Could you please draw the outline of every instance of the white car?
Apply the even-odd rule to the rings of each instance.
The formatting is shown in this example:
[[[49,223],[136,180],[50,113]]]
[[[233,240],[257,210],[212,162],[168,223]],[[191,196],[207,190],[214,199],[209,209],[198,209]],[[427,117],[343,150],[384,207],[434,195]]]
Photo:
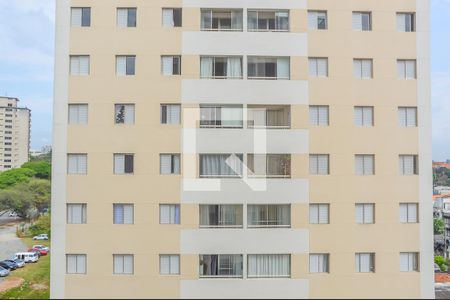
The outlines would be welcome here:
[[[16,212],[11,211],[9,214],[9,217],[13,218],[17,218],[18,216]]]
[[[33,240],[48,240],[49,238],[48,239],[48,234],[40,234],[38,235],[33,237]]]
[[[4,277],[9,275],[10,273],[10,271],[9,270],[4,268],[0,266],[0,277]]]
[[[33,262],[33,263],[38,261],[39,257],[37,253],[35,252],[19,252],[14,255],[14,258],[17,259],[23,260],[26,263]]]

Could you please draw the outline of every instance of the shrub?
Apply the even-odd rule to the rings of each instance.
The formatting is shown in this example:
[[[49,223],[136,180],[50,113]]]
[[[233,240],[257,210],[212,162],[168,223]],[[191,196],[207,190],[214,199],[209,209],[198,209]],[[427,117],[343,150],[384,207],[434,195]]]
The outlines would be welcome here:
[[[44,233],[47,233],[50,238],[51,228],[51,221],[50,214],[46,214],[48,215],[43,215],[39,217],[37,221],[32,225],[30,226],[29,231],[30,235],[33,236]]]

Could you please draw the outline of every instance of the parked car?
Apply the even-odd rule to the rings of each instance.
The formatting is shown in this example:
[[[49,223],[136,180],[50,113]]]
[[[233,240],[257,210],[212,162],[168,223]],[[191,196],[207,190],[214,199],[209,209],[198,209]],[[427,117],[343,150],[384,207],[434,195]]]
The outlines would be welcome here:
[[[0,266],[0,277],[4,277],[9,275],[10,273],[10,271],[9,270],[4,268]]]
[[[35,249],[28,249],[28,252],[31,253],[35,253],[38,257],[39,259],[42,255],[40,251],[41,250]]]
[[[39,258],[39,255],[35,252],[18,252],[20,253],[16,253],[14,257],[16,259],[20,259],[24,261],[26,263],[33,262],[37,262]]]
[[[4,268],[9,270],[13,270],[17,269],[17,265],[14,263],[9,262],[5,261],[0,261],[0,266]]]
[[[48,240],[49,238],[48,239],[48,234],[40,234],[38,235],[33,237],[33,240]]]
[[[13,262],[17,264],[18,268],[23,268],[25,266],[25,262],[23,260],[11,258],[12,259],[5,260],[8,261]]]
[[[42,245],[33,245],[32,249],[33,248],[34,249],[44,250],[48,252],[50,252],[50,248],[46,246]]]
[[[15,212],[11,211],[9,214],[9,217],[16,218],[18,217],[18,214]]]
[[[48,250],[42,249],[43,248],[38,248],[32,247],[34,248],[31,248],[27,251],[32,252],[36,252],[40,255],[38,256],[44,256],[48,254]]]

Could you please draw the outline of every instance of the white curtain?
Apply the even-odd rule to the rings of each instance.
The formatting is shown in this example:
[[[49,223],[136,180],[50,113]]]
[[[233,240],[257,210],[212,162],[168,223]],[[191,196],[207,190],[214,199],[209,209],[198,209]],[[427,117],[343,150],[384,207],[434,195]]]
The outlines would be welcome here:
[[[357,12],[353,12],[352,17],[353,30],[362,30],[362,17],[361,13]]]
[[[310,263],[309,261],[310,267],[310,273],[324,273],[328,272],[328,254],[310,254]]]
[[[125,116],[124,123],[127,124],[134,124],[135,122],[135,106],[131,104],[129,105],[125,105]]]
[[[213,57],[201,57],[201,78],[209,78],[213,77]]]
[[[243,28],[243,16],[242,11],[232,11],[231,14],[231,28],[234,30],[242,30]]]
[[[119,76],[125,76],[126,74],[126,56],[117,56],[116,59],[116,74]]]
[[[114,255],[114,273],[117,274],[133,274],[134,264],[134,262],[133,255]]]
[[[242,77],[242,69],[241,58],[239,57],[228,57],[227,60],[227,78],[238,78]]]
[[[242,215],[242,205],[200,205],[200,226],[242,226],[243,222]]]
[[[248,277],[290,277],[290,254],[261,254],[259,255],[248,255]]]
[[[83,154],[68,154],[68,173],[71,174],[86,174],[87,172],[87,155]]]
[[[117,11],[117,26],[121,28],[126,28],[128,25],[128,9],[126,8],[118,8]]]
[[[70,224],[82,224],[86,223],[86,204],[67,204],[67,223]]]
[[[212,29],[212,11],[210,10],[202,10],[201,13],[201,29]]]
[[[289,12],[285,11],[275,12],[276,25],[276,29],[279,30],[289,30]]]
[[[289,58],[284,58],[284,57],[282,58],[277,58],[277,78],[280,79],[289,79],[290,75],[289,76],[290,70],[290,65],[289,67],[290,62]]]
[[[199,262],[200,276],[207,276],[205,277],[214,276],[225,276],[238,277],[242,276],[242,264],[243,260],[242,255],[232,255],[223,254],[219,255],[199,255]]]
[[[242,107],[224,106],[225,107],[221,107],[221,125],[224,127],[242,127],[243,117],[243,111]]]
[[[248,225],[253,226],[286,226],[290,225],[290,205],[249,205],[247,215],[248,221]]]
[[[173,9],[165,8],[164,8],[162,12],[162,14],[163,26],[168,27],[174,27],[175,23],[174,25]]]
[[[361,273],[365,273],[372,272],[373,270],[373,257],[371,253],[357,253],[355,256],[355,271]]]
[[[162,59],[162,74],[166,76],[174,75],[173,74],[173,56],[163,56]]]
[[[71,11],[71,23],[72,27],[81,27],[82,25],[82,8],[72,8]]]
[[[211,176],[234,176],[242,174],[242,158],[243,157],[229,154],[201,154],[200,157],[200,175],[208,177]]]
[[[125,172],[125,155],[121,154],[115,154],[114,157],[114,173],[117,174],[124,174]]]
[[[266,109],[264,108],[248,108],[249,115],[248,118],[249,124],[253,126],[254,127],[263,127],[267,126],[266,121]]]

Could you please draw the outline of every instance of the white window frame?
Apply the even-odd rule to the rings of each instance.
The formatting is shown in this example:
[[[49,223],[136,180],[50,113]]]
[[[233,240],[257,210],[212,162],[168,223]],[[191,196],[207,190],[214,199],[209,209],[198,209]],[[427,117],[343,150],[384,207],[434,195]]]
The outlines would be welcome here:
[[[365,127],[373,127],[374,125],[374,107],[372,106],[355,106],[354,109],[354,123],[356,126]]]
[[[160,204],[159,207],[159,224],[164,225],[180,225],[181,223],[181,206],[178,204]],[[163,216],[164,212],[168,212],[168,216]],[[178,211],[178,221],[177,218],[177,209]],[[164,209],[168,209],[168,211],[164,211]]]
[[[420,257],[419,252],[400,252],[400,272],[419,272],[420,261]]]
[[[399,155],[399,174],[404,176],[413,175],[417,175],[419,174],[418,165],[418,155],[414,155],[414,154],[409,155],[403,154],[405,155]],[[411,160],[412,158],[412,170],[408,170],[407,167],[408,163],[407,160]]]
[[[90,74],[90,55],[70,55],[70,64],[69,68],[71,77],[72,76],[89,76]]]
[[[375,224],[375,204],[373,203],[356,203],[355,206],[355,222],[358,224]],[[362,209],[362,220],[358,220],[358,209]],[[368,210],[372,210],[369,213]]]
[[[321,10],[309,10],[308,13],[308,29],[313,30],[327,30],[328,28],[328,15],[327,11]],[[325,28],[319,28],[319,17],[323,17],[324,16],[325,18]]]
[[[68,115],[68,124],[73,125],[88,125],[89,113],[88,108],[89,110],[88,104],[81,104],[75,103],[73,104],[69,104],[68,106],[69,110]]]
[[[311,203],[309,206],[309,224],[317,224],[321,225],[326,224],[330,224],[330,204],[328,203]],[[327,217],[325,221],[324,219],[320,217],[325,214],[326,214]]]
[[[400,223],[407,224],[412,224],[419,223],[419,207],[418,203],[414,203],[410,202],[412,203],[400,203],[399,207],[400,217]],[[403,214],[403,210],[406,210],[404,217]]]
[[[182,62],[181,57],[181,55],[162,55],[161,58],[161,75],[166,76],[180,76],[181,74],[182,67],[181,62]],[[166,67],[164,64],[168,62],[167,59],[171,59],[171,71],[169,72],[167,71],[169,67]],[[174,60],[177,59],[178,61],[178,70],[174,70]]]
[[[330,175],[330,155],[328,154],[310,154],[309,159],[309,175]],[[325,169],[320,165],[324,163],[324,160],[326,160],[327,167],[326,168],[326,172],[321,171]]]
[[[397,15],[397,31],[402,32],[415,32],[416,30],[416,23],[415,18],[416,20],[416,14],[411,12],[397,12],[396,17]],[[407,18],[410,18],[410,30],[408,30],[407,22]]]
[[[181,105],[179,104],[161,104],[160,107],[161,107],[160,112],[161,110],[160,116],[161,114],[160,120],[161,124],[167,125],[176,124],[180,124],[181,122]],[[172,117],[176,116],[177,117],[173,118]]]
[[[159,257],[159,274],[162,275],[180,275],[180,255],[176,254],[160,254]],[[163,259],[167,259],[168,270],[167,271],[163,270]]]
[[[417,79],[417,63],[416,59],[397,59],[397,71],[398,79],[405,80],[413,80]],[[411,72],[413,73],[411,77]]]
[[[312,274],[329,273],[330,271],[330,254],[328,253],[311,253],[309,256],[309,273]],[[323,265],[326,264],[325,266]]]
[[[113,224],[118,225],[133,225],[134,223],[134,204],[130,203],[114,203],[113,206]],[[116,209],[118,209],[118,207],[122,207],[123,213],[122,220],[116,220],[115,216],[116,212]],[[126,210],[130,213],[132,214],[128,216],[128,218],[125,216],[126,212]],[[128,223],[127,221],[126,223],[127,219],[129,219]]]
[[[358,273],[375,273],[376,269],[376,266],[375,253],[370,253],[362,252],[360,253],[355,253],[355,272]],[[362,263],[362,259],[367,258],[367,254],[369,257],[368,256],[369,261],[368,270],[363,270],[361,263]]]
[[[66,223],[69,224],[86,224],[87,222],[87,204],[85,203],[68,203],[65,205],[67,205],[66,209],[67,209],[66,215],[67,215],[66,219]],[[80,209],[80,215],[81,219],[77,221],[73,215],[74,209]]]
[[[165,154],[160,154],[160,174],[163,175],[176,175],[181,173],[181,155],[179,154],[175,154],[163,153]],[[164,170],[163,169],[163,160],[169,158],[170,160],[170,169],[168,172]]]
[[[113,254],[113,274],[116,275],[134,275],[134,255],[132,254]],[[128,259],[126,258],[131,259],[131,272],[125,270],[125,260]],[[120,272],[120,270],[116,272],[119,266],[116,266],[116,258],[122,260],[122,267]]]
[[[398,107],[398,115],[399,127],[417,127],[418,125],[418,118],[417,120],[418,111],[417,107]]]
[[[75,274],[82,275],[87,274],[87,255],[85,254],[66,254],[66,274]],[[75,260],[75,270],[71,270],[69,262],[70,258]]]
[[[354,31],[372,31],[372,12],[368,11],[355,11],[352,13],[352,17],[353,23],[352,27]],[[368,28],[365,28],[364,26],[363,17],[364,15],[368,15],[368,19],[369,23],[368,24]]]
[[[87,154],[79,153],[68,153],[67,156],[67,174],[72,175],[86,175],[88,172],[88,156]],[[70,165],[71,158],[77,159],[76,160],[76,162],[75,171],[71,171],[71,163]],[[83,162],[84,159],[85,165],[84,163],[85,167],[84,169],[83,167],[84,166],[79,164]]]
[[[373,79],[374,75],[373,66],[373,59],[365,58],[355,58],[353,61],[353,70],[354,78],[362,80],[371,79]],[[365,69],[366,68],[370,68],[370,74],[366,74]]]
[[[375,175],[376,170],[375,167],[375,155],[371,154],[356,154],[355,157],[355,174],[358,176],[366,176]],[[358,159],[362,159],[362,168],[361,173],[358,169]],[[367,169],[366,166],[366,160],[369,164],[371,159],[371,168]],[[370,172],[370,169],[372,169],[372,172]]]
[[[312,77],[316,77],[325,78],[329,76],[329,66],[328,61],[329,61],[327,57],[310,57],[309,60],[309,76]],[[321,69],[324,68],[324,70]]]
[[[309,108],[309,124],[313,126],[329,126],[330,113],[329,112],[329,106],[325,105],[311,105]],[[326,119],[324,119],[324,118],[326,114]]]
[[[135,124],[135,104],[127,103],[119,103],[114,105],[114,121],[115,125],[131,125]],[[122,106],[124,107],[124,111],[123,122],[118,122],[118,108],[120,107]]]

